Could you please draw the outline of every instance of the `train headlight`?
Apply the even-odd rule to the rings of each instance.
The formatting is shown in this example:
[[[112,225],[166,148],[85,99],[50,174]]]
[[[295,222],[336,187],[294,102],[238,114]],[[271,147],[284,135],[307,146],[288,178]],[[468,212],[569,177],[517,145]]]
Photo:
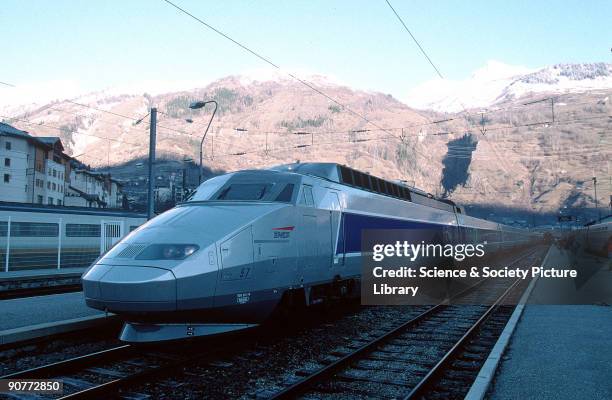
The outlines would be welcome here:
[[[152,244],[146,248],[134,258],[138,260],[182,260],[196,252],[199,248],[199,246],[192,244]]]

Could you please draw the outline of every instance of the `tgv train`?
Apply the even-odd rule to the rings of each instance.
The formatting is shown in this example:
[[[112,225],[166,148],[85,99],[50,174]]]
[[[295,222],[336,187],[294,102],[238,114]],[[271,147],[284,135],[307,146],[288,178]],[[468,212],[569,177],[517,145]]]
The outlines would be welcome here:
[[[119,314],[127,321],[120,338],[129,341],[154,341],[215,333],[250,326],[268,317],[277,306],[296,303],[310,305],[331,297],[358,293],[362,257],[361,232],[365,229],[430,229],[442,232],[447,240],[457,242],[486,242],[489,250],[527,243],[532,236],[530,232],[467,216],[461,207],[405,185],[385,180],[333,163],[300,163],[279,166],[268,170],[246,170],[215,177],[203,183],[189,200],[153,219],[131,233],[95,262],[82,278],[86,302],[91,307]]]

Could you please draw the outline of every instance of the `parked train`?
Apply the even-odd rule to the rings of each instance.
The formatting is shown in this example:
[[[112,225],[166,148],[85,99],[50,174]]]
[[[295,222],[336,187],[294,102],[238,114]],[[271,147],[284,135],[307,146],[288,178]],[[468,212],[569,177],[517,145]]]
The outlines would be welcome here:
[[[612,258],[612,216],[609,216],[586,226],[579,231],[579,239],[586,250],[590,252],[603,257]]]
[[[310,305],[321,301],[331,294],[351,294],[359,284],[362,258],[361,233],[363,229],[423,229],[439,231],[447,240],[470,243],[487,242],[488,251],[524,244],[533,239],[533,233],[468,216],[455,204],[402,184],[384,180],[335,163],[300,163],[279,166],[268,170],[246,170],[215,177],[203,183],[188,201],[160,215],[134,231],[99,259],[82,277],[86,303],[91,307],[119,314],[127,321],[120,337],[128,341],[154,341],[209,334],[250,326],[268,317],[278,305],[294,302]]]
[[[146,221],[145,215],[119,210],[98,209],[39,205],[16,203],[0,203],[0,268],[9,270],[47,268],[85,267],[89,265],[130,231],[135,229]]]

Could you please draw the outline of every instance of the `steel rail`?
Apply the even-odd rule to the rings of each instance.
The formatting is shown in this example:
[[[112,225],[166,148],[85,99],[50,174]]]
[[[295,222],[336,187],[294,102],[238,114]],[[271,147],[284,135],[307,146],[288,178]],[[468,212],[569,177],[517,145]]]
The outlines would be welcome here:
[[[522,278],[517,278],[491,306],[487,310],[437,363],[404,398],[404,400],[409,400],[416,399],[423,395],[430,386],[434,379],[440,376],[447,364],[451,361],[455,355],[468,341],[498,307],[503,300],[522,280]]]
[[[292,399],[303,393],[315,384],[334,375],[338,371],[349,366],[356,359],[365,354],[382,343],[394,337],[411,326],[416,324],[425,318],[432,315],[441,308],[448,304],[450,300],[445,300],[403,323],[390,331],[383,334],[355,350],[296,382],[292,385],[272,395],[270,398],[275,400],[284,399]],[[457,298],[462,296],[473,290],[488,279],[481,279],[481,280],[457,294],[452,298]],[[534,254],[539,250],[537,248],[521,256],[510,263],[510,265],[516,264],[521,260]],[[505,297],[506,291],[502,296]]]
[[[64,373],[71,372],[80,368],[87,367],[101,361],[111,360],[129,353],[134,350],[133,346],[127,344],[83,355],[33,368],[1,376],[0,379],[18,379],[43,378],[60,375]]]

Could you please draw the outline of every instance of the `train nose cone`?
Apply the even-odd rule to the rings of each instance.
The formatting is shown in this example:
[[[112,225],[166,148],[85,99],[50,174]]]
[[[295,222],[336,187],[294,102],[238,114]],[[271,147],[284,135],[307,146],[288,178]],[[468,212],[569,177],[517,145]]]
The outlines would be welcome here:
[[[89,270],[82,278],[84,292],[87,304],[92,307],[100,309],[106,309],[111,312],[136,312],[159,311],[176,311],[176,279],[172,271],[160,268],[141,266],[102,265],[98,264]]]

